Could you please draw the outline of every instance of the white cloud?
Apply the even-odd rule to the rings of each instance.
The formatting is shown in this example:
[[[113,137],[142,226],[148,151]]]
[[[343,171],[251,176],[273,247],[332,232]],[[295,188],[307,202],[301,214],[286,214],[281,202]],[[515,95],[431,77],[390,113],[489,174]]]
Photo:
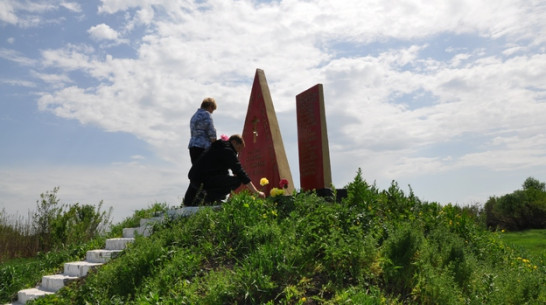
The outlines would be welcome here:
[[[5,22],[11,24],[16,24],[18,20],[17,16],[15,13],[15,8],[12,1],[3,1],[1,2],[0,3],[0,21]]]
[[[27,57],[15,50],[11,49],[4,48],[0,48],[0,58],[4,58],[5,59],[19,64],[25,66],[30,66],[35,64],[36,60]]]
[[[73,82],[67,75],[61,74],[47,74],[41,73],[34,71],[32,71],[32,75],[37,78],[45,82],[50,84],[55,88],[60,88],[64,87],[67,83],[73,83]]]
[[[88,32],[92,38],[99,41],[102,40],[118,40],[118,32],[117,32],[107,25],[103,23],[92,27],[88,30]]]
[[[57,4],[53,2],[49,1],[39,1],[41,2],[30,1],[26,0],[28,1],[16,1],[17,5],[16,6],[18,10],[26,12],[37,13],[43,13],[49,11],[55,10],[57,8]]]
[[[82,69],[86,71],[93,69],[93,58],[94,48],[87,45],[75,45],[69,44],[64,48],[55,50],[47,49],[41,51],[42,59],[42,64],[46,67],[53,67],[68,71],[72,71]]]
[[[68,2],[60,0],[34,1],[28,0],[2,0],[0,3],[0,21],[1,21],[24,28],[28,28],[37,27],[44,24],[51,23],[57,23],[60,21],[55,17],[46,16],[46,14],[57,11],[61,7],[75,13],[81,13],[81,5],[75,2]]]
[[[87,30],[91,38],[100,43],[122,43],[131,31],[140,25],[144,34],[131,42],[136,55],[125,58],[108,53],[92,44],[71,44],[54,49],[41,50],[43,70],[34,76],[65,85],[42,94],[39,100],[40,109],[50,111],[59,116],[98,126],[106,130],[128,132],[151,144],[160,157],[177,165],[184,174],[187,170],[188,119],[205,95],[215,97],[219,107],[214,117],[219,134],[241,132],[255,69],[264,69],[280,121],[286,148],[294,153],[297,145],[295,119],[295,95],[318,83],[324,84],[332,161],[335,183],[340,186],[353,177],[357,167],[363,167],[369,176],[383,179],[440,174],[472,167],[503,170],[532,168],[544,163],[545,138],[535,136],[546,130],[546,108],[545,99],[546,59],[544,48],[546,6],[532,1],[394,1],[274,1],[267,3],[252,1],[231,1],[103,0],[98,10],[102,18],[126,22],[115,26],[119,32],[103,22]],[[0,57],[24,64],[33,62],[9,49],[0,49]],[[70,82],[72,74],[80,74],[92,79],[91,83]],[[292,172],[298,172],[297,157],[290,156]]]
[[[137,60],[111,59],[106,62],[76,51],[49,50],[46,64],[82,69],[99,79],[108,79],[108,83],[93,90],[71,87],[42,98],[41,104],[56,108],[58,114],[96,123],[108,129],[135,132],[149,142],[164,143],[186,123],[163,124],[172,112],[183,113],[191,110],[203,95],[222,96],[232,107],[223,110],[225,116],[242,119],[248,96],[250,80],[255,67],[264,68],[271,88],[276,90],[276,106],[281,110],[293,109],[293,96],[316,82],[324,82],[333,113],[355,118],[352,124],[341,126],[343,134],[356,145],[372,144],[399,150],[410,145],[420,146],[449,139],[468,132],[479,133],[520,122],[520,103],[526,103],[536,111],[543,111],[541,105],[533,105],[532,92],[521,87],[523,83],[544,87],[536,81],[541,77],[523,77],[535,69],[540,76],[545,61],[540,55],[533,58],[515,58],[505,61],[497,57],[486,57],[470,53],[455,53],[449,64],[419,57],[426,45],[395,49],[376,55],[363,55],[335,59],[322,47],[337,41],[368,42],[384,39],[421,39],[447,31],[458,33],[476,31],[480,35],[517,37],[526,11],[507,1],[490,6],[485,2],[474,2],[457,7],[441,2],[431,7],[419,2],[402,4],[398,2],[323,2],[311,3],[294,1],[255,6],[249,1],[207,3],[207,9],[200,10],[198,5],[188,2],[150,2],[104,1],[99,11],[106,13],[114,13],[132,8],[153,9],[164,13],[155,15],[154,32],[146,35]],[[403,104],[390,103],[393,94],[410,94],[419,90],[429,92],[437,99],[429,106],[414,110],[406,110]],[[96,39],[118,40],[118,33],[104,23],[90,29],[89,33]],[[479,12],[488,12],[480,18],[470,18]],[[353,109],[360,109],[367,114],[363,115]],[[414,71],[404,69],[407,64]]]
[[[82,12],[82,9],[80,4],[76,2],[61,2],[60,5],[70,11],[80,13],[78,12]]]
[[[13,86],[18,86],[32,88],[36,87],[36,84],[32,82],[26,80],[16,79],[0,79],[0,83],[5,84],[7,84]]]

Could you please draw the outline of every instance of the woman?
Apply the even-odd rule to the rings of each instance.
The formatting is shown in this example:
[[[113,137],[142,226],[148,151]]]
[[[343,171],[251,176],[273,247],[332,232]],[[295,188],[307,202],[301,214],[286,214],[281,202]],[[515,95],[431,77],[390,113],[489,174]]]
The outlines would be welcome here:
[[[211,97],[207,97],[202,102],[201,106],[192,117],[190,121],[190,126],[191,136],[188,147],[192,164],[196,161],[207,148],[215,141],[217,136],[212,117],[211,115],[217,107],[215,100]]]

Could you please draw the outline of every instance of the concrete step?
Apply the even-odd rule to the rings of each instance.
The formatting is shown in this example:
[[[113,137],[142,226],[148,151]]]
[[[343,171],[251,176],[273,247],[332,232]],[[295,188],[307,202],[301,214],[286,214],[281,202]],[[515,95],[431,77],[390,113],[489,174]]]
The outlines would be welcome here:
[[[153,226],[157,223],[161,223],[165,220],[165,216],[158,216],[150,218],[144,218],[140,220],[140,227],[134,228],[123,228],[123,238],[134,238],[136,233],[137,234],[147,237],[151,235],[153,231]],[[198,206],[191,206],[177,209],[169,210],[166,213],[169,219],[180,217],[185,217],[190,216],[196,213],[204,207]],[[221,208],[221,205],[214,206],[209,207],[216,210]]]
[[[29,301],[32,300],[48,295],[55,293],[38,288],[29,288],[31,289],[26,289],[18,291],[18,303],[25,304]]]
[[[71,282],[76,280],[80,277],[66,275],[62,274],[58,274],[54,275],[47,275],[42,277],[42,281],[41,288],[42,289],[46,291],[55,292],[67,285]]]
[[[153,226],[149,225],[144,225],[146,226],[142,226],[135,228],[123,228],[123,237],[126,238],[133,238],[137,235],[148,237],[152,234],[153,228]]]
[[[188,206],[190,207],[185,207],[177,209],[169,210],[168,209],[167,214],[172,220],[172,218],[181,217],[185,217],[190,216],[198,212],[201,209],[206,207],[204,206]],[[207,206],[214,210],[217,210],[221,208],[221,205],[217,205],[213,206]]]
[[[86,261],[92,263],[105,263],[118,256],[122,251],[123,250],[109,250],[102,249],[98,250],[91,250],[86,253]]]
[[[87,275],[90,270],[94,269],[116,257],[126,248],[128,243],[134,242],[135,235],[150,236],[152,233],[154,224],[163,222],[166,218],[165,216],[159,216],[140,220],[140,227],[136,228],[123,228],[123,238],[106,239],[105,249],[87,251],[86,256],[86,261],[64,263],[64,274],[50,275],[42,277],[42,285],[36,288],[25,289],[18,292],[18,301],[10,304],[21,305],[31,300],[47,295],[52,294],[63,287],[70,282]],[[180,209],[167,211],[166,215],[171,219],[178,217],[187,217],[196,213],[203,207],[184,207]],[[210,206],[214,209],[220,209],[222,206]]]
[[[64,264],[64,274],[67,275],[71,276],[82,277],[86,276],[89,271],[98,267],[102,265],[104,263],[95,263],[87,261],[80,261],[76,262],[69,262]]]
[[[128,243],[130,243],[134,242],[134,238],[114,238],[110,239],[107,239],[105,249],[108,250],[124,250],[126,247]]]
[[[149,225],[153,226],[154,224],[163,222],[164,220],[164,216],[158,216],[156,217],[140,219],[140,227],[144,227]]]

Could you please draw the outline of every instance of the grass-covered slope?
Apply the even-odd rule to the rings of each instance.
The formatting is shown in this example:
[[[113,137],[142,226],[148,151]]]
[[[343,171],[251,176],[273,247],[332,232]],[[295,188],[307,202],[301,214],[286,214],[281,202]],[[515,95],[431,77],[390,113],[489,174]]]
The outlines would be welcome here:
[[[246,194],[238,194],[224,204],[220,211],[205,209],[193,216],[172,221],[159,226],[151,237],[138,239],[124,254],[81,281],[59,291],[56,295],[37,300],[35,304],[542,304],[546,303],[546,271],[543,257],[522,257],[520,253],[506,246],[496,233],[489,232],[476,225],[474,215],[461,208],[421,202],[411,193],[407,195],[394,183],[388,190],[380,191],[363,181],[360,172],[348,188],[348,197],[341,203],[333,203],[311,194],[297,194],[293,196],[258,199]]]

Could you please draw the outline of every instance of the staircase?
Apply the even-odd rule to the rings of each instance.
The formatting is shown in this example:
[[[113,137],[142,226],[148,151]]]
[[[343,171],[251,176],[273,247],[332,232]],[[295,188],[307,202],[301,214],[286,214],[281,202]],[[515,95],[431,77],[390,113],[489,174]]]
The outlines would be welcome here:
[[[52,294],[71,282],[86,276],[89,271],[99,267],[118,256],[127,246],[127,244],[133,242],[137,234],[146,237],[151,235],[155,223],[162,222],[166,216],[170,219],[189,216],[194,214],[202,207],[185,207],[178,209],[168,210],[165,215],[147,219],[141,219],[139,227],[133,228],[123,228],[123,237],[117,238],[107,239],[105,245],[105,249],[91,250],[87,252],[85,261],[69,262],[64,264],[64,271],[62,274],[48,275],[42,277],[41,285],[34,288],[26,289],[18,291],[18,298],[16,302],[5,305],[20,305],[37,298]],[[211,208],[216,209],[220,208],[220,206],[212,206]]]

